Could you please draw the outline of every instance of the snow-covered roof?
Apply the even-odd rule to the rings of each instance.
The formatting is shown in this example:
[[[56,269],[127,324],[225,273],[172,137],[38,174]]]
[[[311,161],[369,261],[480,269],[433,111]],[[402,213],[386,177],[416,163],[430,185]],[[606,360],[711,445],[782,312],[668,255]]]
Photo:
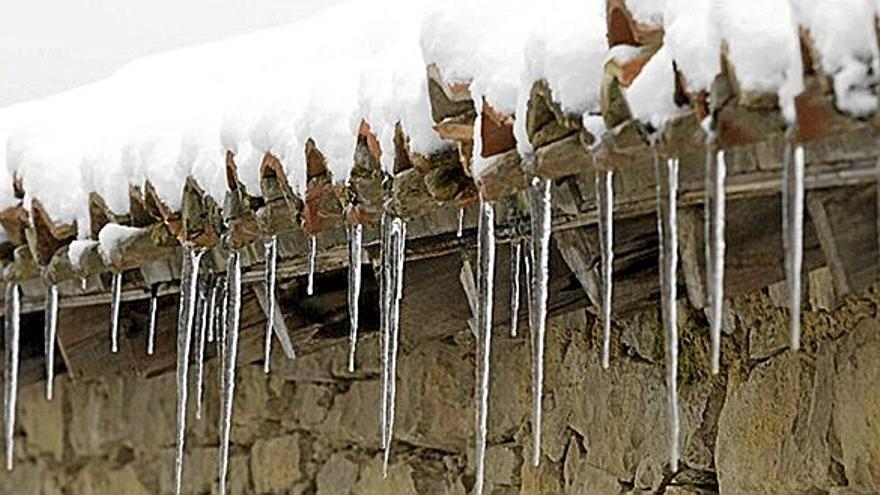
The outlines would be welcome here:
[[[497,111],[513,117],[517,149],[523,156],[533,152],[525,127],[530,92],[534,82],[545,80],[562,111],[582,117],[592,131],[601,132],[602,86],[609,57],[605,0],[552,0],[423,1],[387,0],[368,2],[354,0],[333,7],[300,22],[247,35],[148,57],[131,63],[106,80],[41,100],[0,109],[0,157],[7,165],[0,170],[0,208],[15,205],[11,176],[19,176],[24,186],[26,207],[36,198],[57,222],[78,221],[80,237],[97,234],[88,232],[88,193],[98,192],[112,211],[123,214],[129,210],[128,184],[142,185],[148,179],[161,200],[173,210],[179,209],[185,177],[192,175],[206,192],[220,201],[227,189],[224,159],[227,150],[234,153],[239,178],[249,190],[259,191],[259,166],[267,152],[278,158],[293,190],[303,194],[306,186],[305,141],[313,139],[335,181],[345,181],[351,170],[359,125],[366,121],[380,145],[382,169],[392,171],[395,128],[400,124],[413,152],[428,155],[449,146],[434,130],[425,75],[426,65],[435,64],[446,81],[466,85],[477,108],[472,172],[477,177],[486,165],[482,160],[480,134],[483,100]],[[685,111],[674,101],[676,68],[690,92],[707,91],[721,68],[722,51],[733,67],[739,87],[744,91],[777,94],[785,117],[794,120],[793,100],[803,87],[798,27],[803,25],[812,38],[822,70],[832,78],[839,109],[861,117],[875,111],[878,58],[874,20],[878,6],[867,0],[739,0],[735,2],[708,2],[700,0],[622,0],[636,22],[665,30],[664,42],[624,92],[633,117],[656,128]]]

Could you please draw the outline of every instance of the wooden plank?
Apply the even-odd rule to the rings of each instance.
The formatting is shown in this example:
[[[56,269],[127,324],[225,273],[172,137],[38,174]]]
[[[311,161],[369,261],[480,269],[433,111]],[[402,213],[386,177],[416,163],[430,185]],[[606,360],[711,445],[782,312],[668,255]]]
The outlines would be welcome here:
[[[619,219],[615,222],[614,240],[613,287],[612,307],[614,315],[619,316],[631,312],[659,300],[658,258],[659,254],[655,219],[651,217]],[[598,230],[594,225],[580,228],[555,232],[553,238],[563,258],[590,299],[594,311],[601,307],[600,252]]]
[[[726,297],[732,297],[760,289],[785,280],[784,255],[782,244],[782,227],[781,200],[778,195],[729,200],[726,206],[726,243],[724,288]],[[690,207],[679,211],[679,234],[682,265],[689,298],[695,307],[702,308],[707,305],[705,267],[703,207]],[[803,272],[808,272],[823,265],[825,260],[816,232],[809,218],[805,218]]]
[[[877,251],[878,246],[876,186],[862,186],[855,188],[841,188],[830,190],[810,192],[807,196],[808,211],[829,266],[837,294],[846,295],[864,288],[877,279],[880,274]]]

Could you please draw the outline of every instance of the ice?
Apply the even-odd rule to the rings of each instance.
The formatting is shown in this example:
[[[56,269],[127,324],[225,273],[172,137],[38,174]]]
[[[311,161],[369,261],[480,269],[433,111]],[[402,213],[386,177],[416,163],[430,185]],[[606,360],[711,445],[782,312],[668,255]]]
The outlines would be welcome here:
[[[313,295],[314,289],[314,282],[317,254],[317,243],[316,238],[314,235],[309,238],[309,260],[307,294],[309,296]]]
[[[476,392],[476,444],[475,448],[476,470],[475,493],[479,495],[483,493],[485,473],[485,460],[488,424],[488,407],[490,376],[490,357],[493,317],[495,254],[494,208],[492,204],[481,200],[478,237],[477,312],[477,349]]]
[[[528,193],[531,216],[532,256],[530,307],[530,325],[532,344],[533,404],[533,465],[538,467],[541,457],[541,444],[544,342],[546,324],[549,275],[549,259],[551,228],[551,180],[534,177],[531,182]]]
[[[359,306],[361,286],[361,275],[362,271],[361,266],[363,227],[360,223],[348,227],[348,234],[349,238],[348,251],[349,270],[348,275],[348,304],[350,327],[349,346],[350,344],[348,367],[349,372],[353,373],[355,369],[356,348],[358,335],[359,315]]]
[[[217,314],[217,301],[221,286],[221,278],[215,275],[212,278],[208,310],[207,342],[212,343],[215,341],[215,323],[217,319],[216,312]]]
[[[465,210],[464,208],[459,208],[458,215],[458,223],[457,232],[456,234],[458,238],[462,238],[463,233]]]
[[[196,324],[195,334],[197,337],[197,344],[195,360],[196,366],[196,408],[195,415],[197,420],[202,420],[204,381],[205,349],[208,314],[208,301],[204,290],[200,288],[198,291],[198,301],[196,313],[198,316],[198,320]]]
[[[798,144],[792,151],[793,144],[787,142],[783,164],[782,201],[783,205],[783,229],[786,277],[786,282],[788,293],[788,305],[790,320],[791,349],[800,350],[801,332],[801,282],[803,258],[803,230],[804,182],[804,148]]]
[[[723,321],[723,315],[725,255],[725,193],[726,165],[724,151],[714,152],[714,147],[710,144],[707,151],[706,164],[705,207],[706,219],[705,240],[710,330],[711,342],[711,370],[713,374],[720,373],[721,338]]]
[[[668,413],[670,448],[669,452],[670,470],[674,473],[678,471],[680,426],[677,385],[678,353],[677,299],[677,276],[678,254],[677,221],[678,168],[679,164],[678,158],[670,158],[664,161],[655,154],[655,164],[657,176],[657,210],[658,234],[660,238],[660,251],[659,255],[662,317],[666,340],[666,374],[668,401]]]
[[[181,494],[183,467],[183,460],[185,449],[186,415],[187,406],[189,361],[195,310],[199,266],[203,251],[187,246],[184,253],[181,275],[181,289],[177,329],[177,364],[176,373],[177,395],[177,420],[176,443],[175,472],[175,494]]]
[[[235,385],[236,368],[238,347],[241,304],[241,264],[240,253],[234,251],[228,258],[226,280],[228,295],[226,302],[224,331],[220,339],[222,352],[221,391],[220,432],[219,463],[219,494],[225,495],[227,491],[227,478]]]
[[[155,350],[156,325],[157,323],[158,295],[158,284],[152,284],[150,289],[149,312],[148,334],[147,339],[147,355],[153,355]]]
[[[511,286],[510,301],[510,314],[511,318],[510,327],[510,337],[516,337],[518,332],[518,327],[520,303],[521,296],[520,283],[521,274],[520,269],[522,262],[522,253],[523,241],[520,239],[516,239],[511,244],[510,279]]]
[[[402,296],[405,255],[406,223],[400,218],[386,212],[383,216],[382,225],[382,280],[380,318],[381,318],[382,386],[381,416],[383,460],[383,477],[387,475],[395,419],[397,350],[399,341],[399,315]]]
[[[274,332],[275,302],[276,267],[277,257],[277,236],[273,235],[270,239],[264,242],[265,272],[266,301],[267,309],[266,309],[267,321],[265,333],[264,352],[264,373],[269,374],[270,368],[272,337]]]
[[[45,328],[44,337],[46,372],[47,377],[46,392],[46,396],[47,400],[52,400],[53,396],[55,360],[55,349],[57,329],[58,307],[58,290],[56,284],[51,284],[47,290],[45,314]]]
[[[121,305],[122,275],[121,271],[113,274],[111,292],[112,297],[111,302],[111,327],[110,331],[111,341],[111,353],[118,353],[119,329],[119,316]]]
[[[6,308],[4,332],[5,349],[4,404],[5,439],[6,453],[6,465],[7,471],[12,471],[14,459],[14,441],[18,388],[20,329],[20,286],[15,283],[8,283],[6,289],[5,308]]]
[[[613,205],[614,199],[613,170],[596,172],[596,193],[598,205],[599,227],[599,234],[601,250],[601,294],[603,333],[602,367],[607,370],[610,365],[611,331],[612,298],[613,292],[613,259],[614,255],[613,244]]]

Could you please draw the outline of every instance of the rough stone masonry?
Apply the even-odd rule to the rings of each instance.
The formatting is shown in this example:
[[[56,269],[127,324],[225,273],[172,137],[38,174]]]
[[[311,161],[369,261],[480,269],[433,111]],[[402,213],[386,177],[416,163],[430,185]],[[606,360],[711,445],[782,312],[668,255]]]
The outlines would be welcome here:
[[[611,370],[601,370],[601,326],[594,316],[581,310],[550,321],[546,359],[544,458],[540,468],[530,466],[530,391],[528,338],[511,339],[499,329],[493,348],[486,492],[493,494],[799,494],[855,495],[880,492],[880,319],[880,285],[837,302],[821,270],[810,274],[809,307],[804,311],[804,351],[787,351],[787,313],[775,287],[728,301],[721,376],[709,375],[708,328],[705,315],[680,302],[681,322],[682,470],[674,475],[668,471],[662,336],[657,309],[652,307],[614,324],[615,344]],[[389,478],[382,480],[379,449],[377,341],[367,338],[359,346],[361,366],[355,376],[345,372],[347,348],[338,347],[289,362],[277,355],[271,376],[263,375],[260,363],[240,368],[235,407],[230,482],[234,494],[315,494],[320,495],[467,494],[472,486],[474,344],[465,327],[457,336],[424,342],[403,341],[399,367],[398,421]],[[41,383],[22,390],[15,471],[0,474],[1,494],[65,495],[168,494],[173,493],[174,377],[169,374],[152,380],[113,378],[92,382],[59,381],[55,401],[45,402]],[[190,417],[184,493],[216,493],[218,407],[216,362],[207,373],[206,415],[201,422]]]

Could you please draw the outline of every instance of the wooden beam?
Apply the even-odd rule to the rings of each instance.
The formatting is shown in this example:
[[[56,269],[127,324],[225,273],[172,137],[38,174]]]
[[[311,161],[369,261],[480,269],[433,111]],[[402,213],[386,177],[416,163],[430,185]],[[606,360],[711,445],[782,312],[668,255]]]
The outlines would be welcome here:
[[[878,264],[878,245],[876,187],[870,186],[861,186],[856,188],[842,188],[810,192],[807,196],[808,211],[832,275],[835,291],[840,295],[846,295],[865,288],[877,279],[880,274],[880,264]]]
[[[726,207],[726,246],[724,288],[726,299],[754,291],[785,280],[784,257],[782,242],[782,227],[781,200],[778,195],[728,200]],[[679,211],[680,222],[679,231],[682,267],[690,301],[696,308],[703,308],[708,304],[706,283],[703,211],[701,207],[688,207]],[[806,218],[804,228],[803,245],[804,249],[803,268],[804,274],[823,265],[825,260],[813,222]]]

